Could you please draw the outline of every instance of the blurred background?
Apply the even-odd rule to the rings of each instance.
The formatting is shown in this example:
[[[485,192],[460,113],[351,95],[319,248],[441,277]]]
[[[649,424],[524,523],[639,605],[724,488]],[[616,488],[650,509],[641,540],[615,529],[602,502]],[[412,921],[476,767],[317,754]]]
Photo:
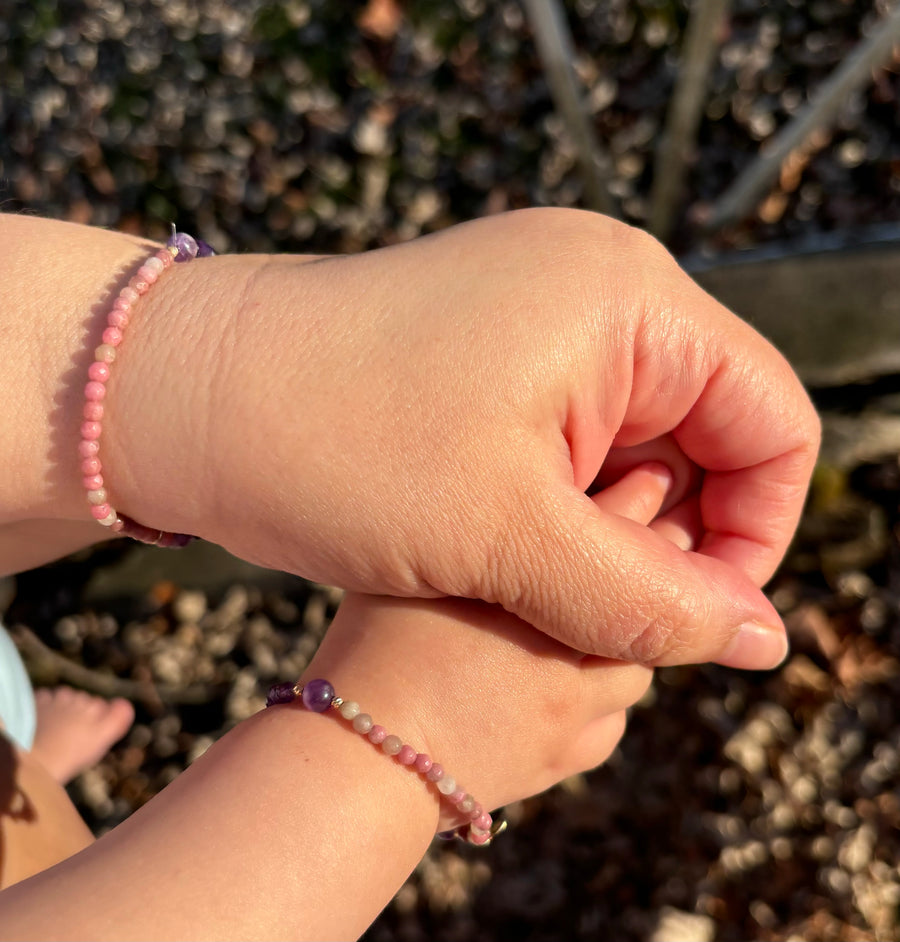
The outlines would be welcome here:
[[[900,500],[900,131],[900,33],[894,5],[866,0],[532,0],[347,0],[206,0],[0,0],[0,207],[164,238],[171,220],[225,251],[349,252],[394,243],[480,215],[533,205],[578,206],[605,210],[659,234],[705,286],[770,336],[796,364],[822,412],[826,439],[807,514],[771,595],[792,630],[792,655],[780,670],[759,676],[707,666],[663,670],[606,767],[510,809],[512,828],[487,853],[436,845],[368,934],[369,940],[590,939],[678,940],[900,940],[900,724],[900,556],[896,542]],[[261,707],[268,683],[301,673],[339,602],[340,592],[241,563],[202,543],[180,553],[110,544],[3,582],[0,603],[36,683],[65,683],[135,701],[139,720],[122,745],[70,787],[71,795],[97,834],[113,826],[154,795],[226,730]]]

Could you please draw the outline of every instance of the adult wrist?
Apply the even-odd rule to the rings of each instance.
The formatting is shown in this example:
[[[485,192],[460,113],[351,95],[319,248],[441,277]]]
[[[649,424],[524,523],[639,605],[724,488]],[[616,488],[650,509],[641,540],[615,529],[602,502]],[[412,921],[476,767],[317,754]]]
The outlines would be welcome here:
[[[203,258],[190,265],[174,265],[135,308],[108,384],[103,450],[110,499],[116,509],[147,526],[161,530],[202,535],[207,520],[214,514],[217,462],[210,448],[216,425],[228,420],[216,408],[223,365],[234,354],[226,342],[231,306],[239,293],[243,266],[231,258]]]

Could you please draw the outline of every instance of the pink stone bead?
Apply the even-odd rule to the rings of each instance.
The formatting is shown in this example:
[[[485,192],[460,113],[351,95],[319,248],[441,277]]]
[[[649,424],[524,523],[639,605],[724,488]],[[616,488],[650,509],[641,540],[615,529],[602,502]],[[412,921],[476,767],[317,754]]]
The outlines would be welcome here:
[[[118,296],[132,304],[138,300],[139,296],[137,292],[130,286],[124,287]]]
[[[102,469],[102,465],[98,457],[94,457],[83,459],[81,466],[82,475],[89,476],[98,474]]]
[[[111,372],[108,364],[104,362],[94,361],[90,366],[88,370],[88,374],[91,380],[102,383],[107,381]]]
[[[462,788],[458,788],[453,792],[447,796],[448,800],[453,804],[458,806],[467,796],[467,792]]]
[[[83,415],[86,420],[98,422],[102,420],[104,413],[104,406],[99,402],[90,400],[85,403],[83,410]]]
[[[102,338],[104,344],[108,344],[114,347],[118,346],[121,342],[123,336],[121,330],[115,326],[109,326],[103,331]]]
[[[112,509],[109,505],[104,503],[105,504],[96,505],[91,507],[91,513],[94,518],[98,520],[102,520],[110,515]]]
[[[108,364],[114,361],[116,357],[116,348],[111,345],[103,343],[94,350],[95,360],[101,362]]]
[[[102,431],[102,426],[100,422],[94,421],[85,421],[81,427],[81,435],[83,440],[94,441],[100,438]]]
[[[157,281],[158,277],[158,272],[154,269],[145,264],[138,268],[137,277],[151,285]]]
[[[164,270],[164,265],[160,259],[154,254],[149,257],[144,263],[144,266],[154,271],[157,275]]]
[[[118,309],[113,309],[108,316],[107,321],[110,326],[121,330],[128,326],[129,320],[128,312]]]
[[[468,837],[469,842],[477,846],[482,845],[486,843],[491,839],[490,834],[486,834],[482,835],[478,834],[470,834],[469,839]]]
[[[168,269],[173,263],[173,258],[168,249],[162,249],[155,253],[154,257],[158,259],[163,265],[164,269]]]
[[[490,814],[482,809],[479,805],[477,809],[479,813],[477,815],[470,817],[472,824],[484,830],[489,830],[492,824],[492,819]]]
[[[90,476],[85,476],[83,479],[83,484],[86,490],[90,491],[94,491],[102,488],[104,484],[104,480],[101,474],[97,473]]]
[[[405,766],[410,766],[414,764],[416,760],[417,754],[416,750],[411,746],[405,743],[401,748],[397,756],[398,761]]]
[[[132,309],[132,302],[128,300],[120,295],[114,300],[112,308],[113,311],[119,311],[126,314],[130,313]]]
[[[150,284],[139,275],[135,275],[129,282],[129,287],[139,296],[145,295],[149,290]]]
[[[377,745],[383,742],[387,735],[387,730],[382,726],[378,724],[372,726],[372,727],[368,734],[368,738],[372,743]]]
[[[442,766],[438,763],[433,763],[426,774],[426,778],[430,781],[435,783],[441,780],[444,776],[444,771]]]
[[[91,380],[86,385],[84,391],[86,399],[91,400],[102,400],[106,394],[106,386],[101,382]]]
[[[414,764],[417,771],[422,774],[427,773],[431,768],[433,763],[430,757],[426,754],[422,753],[418,753]]]
[[[125,527],[124,521],[117,517],[115,521],[111,526],[111,530],[117,532],[121,532]]]
[[[80,457],[85,458],[95,456],[99,451],[99,442],[96,440],[82,440],[79,444],[79,453]]]

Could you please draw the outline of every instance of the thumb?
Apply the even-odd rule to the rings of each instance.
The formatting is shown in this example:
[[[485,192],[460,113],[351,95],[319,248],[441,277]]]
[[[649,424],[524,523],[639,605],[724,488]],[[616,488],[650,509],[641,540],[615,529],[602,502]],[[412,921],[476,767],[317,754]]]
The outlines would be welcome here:
[[[574,488],[545,492],[548,498],[530,507],[529,526],[510,541],[518,552],[503,554],[483,595],[564,643],[583,652],[656,666],[714,661],[724,665],[746,669],[770,669],[785,659],[788,647],[783,623],[772,605],[748,577],[727,562],[695,552],[684,551],[643,524],[604,510]]]

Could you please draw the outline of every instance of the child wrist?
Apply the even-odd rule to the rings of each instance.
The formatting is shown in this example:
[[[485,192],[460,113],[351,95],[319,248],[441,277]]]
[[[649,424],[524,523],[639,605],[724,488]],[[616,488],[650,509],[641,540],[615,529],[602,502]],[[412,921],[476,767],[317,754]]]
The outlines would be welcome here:
[[[450,814],[458,822],[449,829],[438,832],[437,836],[442,839],[456,838],[476,846],[488,846],[493,838],[505,829],[505,822],[494,818],[456,778],[428,753],[420,750],[375,722],[371,715],[363,711],[359,703],[338,696],[330,682],[323,679],[281,683],[271,686],[265,706],[270,707],[298,702],[313,713],[331,713],[337,716],[348,730],[356,733],[412,774],[416,774],[441,800],[443,820]]]

